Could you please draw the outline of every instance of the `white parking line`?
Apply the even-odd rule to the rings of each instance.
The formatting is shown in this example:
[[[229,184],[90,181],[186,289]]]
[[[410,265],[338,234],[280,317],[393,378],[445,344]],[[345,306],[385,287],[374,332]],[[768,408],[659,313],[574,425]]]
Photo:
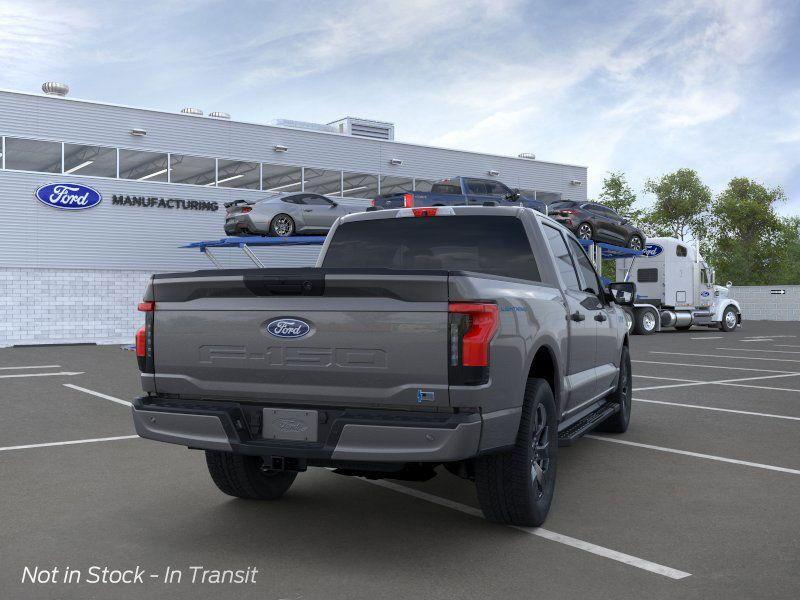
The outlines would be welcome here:
[[[739,348],[725,348],[719,347],[714,350],[724,350],[733,351],[750,352],[777,353],[800,354],[800,351],[783,351],[775,350],[755,349],[745,348],[747,349]],[[746,354],[742,357],[747,356]]]
[[[131,402],[117,398],[108,395],[75,385],[71,384],[62,384],[66,387],[86,393],[94,396],[127,406],[132,406]]]
[[[697,356],[707,358],[719,358],[736,359],[740,360],[744,358],[748,360],[761,360],[779,362],[792,362],[799,363],[800,360],[796,359],[761,358],[760,357],[720,355],[698,354],[678,352],[656,351],[650,351],[650,354],[660,354],[686,356]]]
[[[768,413],[760,413],[756,412],[705,406],[671,402],[634,398],[633,400],[638,402],[688,408],[731,413],[751,416],[755,416],[788,420],[800,421],[800,417],[789,416],[785,415],[779,415]]]
[[[632,388],[636,391],[671,388],[704,385],[712,385],[719,384],[723,385],[734,384],[738,384],[738,382],[758,380],[798,376],[800,373],[791,373],[787,374],[768,375],[753,377],[724,380],[704,381],[698,381],[690,383],[671,384],[667,385],[653,386],[641,388]],[[760,389],[766,389],[760,386],[754,386]]]
[[[752,462],[706,454],[646,444],[604,436],[586,435],[585,438],[648,449],[664,452],[711,460],[774,471],[797,475],[800,475],[800,470],[777,466]]]
[[[60,365],[34,365],[31,366],[0,367],[0,370],[12,370],[33,369],[59,368],[62,366]]]
[[[688,367],[694,367],[709,368],[733,370],[750,371],[791,374],[798,374],[797,372],[762,368],[735,367],[731,366],[698,364],[679,363],[660,361],[641,360],[637,359],[630,362],[639,363],[665,365]],[[740,359],[745,357],[735,357]]]
[[[113,441],[132,439],[140,437],[137,435],[129,435],[125,436],[120,436],[101,438],[97,438],[76,440],[24,445],[0,447],[0,452],[27,449],[47,447],[71,445],[90,443]]]
[[[532,527],[510,526],[511,528],[556,542],[641,569],[673,579],[682,579],[692,575],[689,573],[675,569],[637,557],[626,554],[539,527]],[[362,479],[362,481],[458,511],[479,518],[483,518],[482,511],[470,506],[383,480],[368,480]]]
[[[775,344],[776,347],[783,347],[800,348],[800,345],[782,344]]]
[[[52,372],[50,373],[32,373],[18,374],[0,375],[0,378],[17,378],[34,377],[57,376],[70,376],[84,374],[84,372]]]
[[[636,378],[666,380],[684,382],[688,382],[697,383],[704,382],[701,380],[684,379],[661,376],[654,376],[644,375],[633,373],[632,376]]]
[[[705,336],[701,337],[692,337],[689,339],[696,340],[702,340],[721,339],[725,337],[726,336]]]
[[[764,342],[773,341],[773,339],[771,338],[759,338],[755,339],[744,339],[740,340],[740,343]]]

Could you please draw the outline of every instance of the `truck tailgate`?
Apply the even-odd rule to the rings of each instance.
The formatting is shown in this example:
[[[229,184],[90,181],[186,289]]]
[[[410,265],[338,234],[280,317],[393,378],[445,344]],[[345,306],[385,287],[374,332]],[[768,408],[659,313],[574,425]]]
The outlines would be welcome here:
[[[185,397],[263,401],[281,404],[344,406],[448,406],[447,334],[448,330],[448,272],[321,269],[272,269],[268,270],[207,271],[153,276],[152,294],[155,305],[153,332],[156,393]]]

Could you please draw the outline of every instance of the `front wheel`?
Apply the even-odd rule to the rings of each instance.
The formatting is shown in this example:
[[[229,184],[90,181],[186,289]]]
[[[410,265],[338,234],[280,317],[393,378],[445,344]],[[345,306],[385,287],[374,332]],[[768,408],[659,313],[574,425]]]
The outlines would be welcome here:
[[[266,469],[263,460],[259,457],[216,451],[205,451],[208,470],[216,486],[225,494],[243,499],[274,500],[282,497],[295,480],[297,473],[289,471],[278,471]]]
[[[532,378],[527,381],[519,430],[515,446],[507,451],[480,457],[475,462],[475,480],[479,503],[486,518],[495,522],[520,526],[540,526],[545,520],[551,504],[555,486],[558,437],[558,428],[553,391],[544,379]]]
[[[738,324],[738,319],[736,311],[733,307],[729,306],[724,310],[722,319],[720,323],[720,330],[725,332],[729,332],[733,331],[737,328]]]
[[[271,235],[279,237],[287,237],[292,235],[295,230],[295,224],[292,218],[285,214],[278,214],[272,219],[269,230]]]
[[[618,384],[616,388],[608,398],[608,401],[619,405],[619,410],[597,427],[598,431],[614,433],[624,433],[628,428],[630,420],[632,401],[632,373],[629,350],[625,345],[621,354]]]
[[[656,315],[653,310],[645,309],[636,309],[634,316],[634,325],[633,329],[635,334],[640,335],[649,335],[656,332]]]

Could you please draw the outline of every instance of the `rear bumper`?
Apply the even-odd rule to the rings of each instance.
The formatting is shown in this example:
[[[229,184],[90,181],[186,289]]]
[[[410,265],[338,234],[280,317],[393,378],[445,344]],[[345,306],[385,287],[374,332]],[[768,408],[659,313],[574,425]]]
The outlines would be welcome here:
[[[141,437],[200,449],[224,451],[261,456],[285,457],[310,460],[379,463],[422,462],[449,462],[470,458],[478,455],[482,426],[481,414],[476,413],[440,413],[386,410],[320,409],[319,437],[317,442],[277,441],[261,437],[256,415],[265,407],[228,402],[223,403],[178,401],[149,396],[135,399],[133,405],[133,418],[136,431]]]

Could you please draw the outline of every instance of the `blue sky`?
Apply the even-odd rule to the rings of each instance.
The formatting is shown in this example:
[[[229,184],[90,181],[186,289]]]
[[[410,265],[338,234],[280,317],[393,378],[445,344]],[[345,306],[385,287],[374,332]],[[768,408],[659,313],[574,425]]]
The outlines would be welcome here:
[[[783,186],[790,200],[779,209],[785,214],[800,214],[800,35],[800,3],[793,1],[744,0],[635,2],[528,2],[505,0],[278,2],[226,2],[179,0],[120,2],[43,2],[36,0],[0,0],[0,88],[36,91],[45,79],[69,82],[74,97],[169,110],[190,106],[230,112],[236,120],[263,121],[280,118],[326,122],[347,115],[393,121],[398,140],[504,154],[534,152],[541,159],[589,166],[589,195],[596,195],[607,170],[623,170],[640,196],[644,180],[681,167],[695,168],[716,193],[734,176],[748,176],[771,186]]]

